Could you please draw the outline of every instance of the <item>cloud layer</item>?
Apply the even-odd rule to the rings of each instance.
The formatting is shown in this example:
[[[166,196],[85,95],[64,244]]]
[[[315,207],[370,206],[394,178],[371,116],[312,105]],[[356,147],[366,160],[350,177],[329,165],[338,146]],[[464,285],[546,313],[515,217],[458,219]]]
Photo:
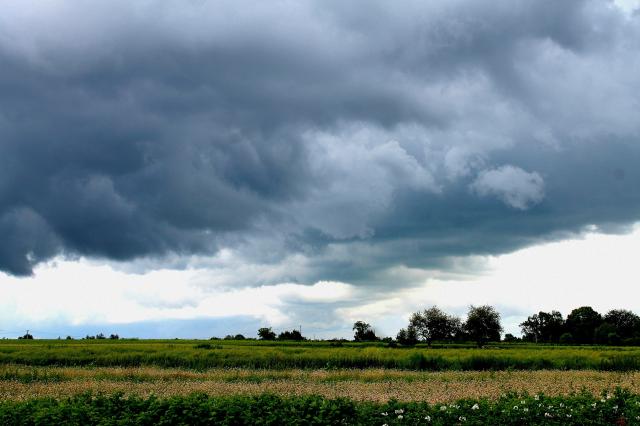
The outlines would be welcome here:
[[[416,269],[435,268],[456,272],[454,258],[474,254],[497,254],[580,231],[593,224],[613,230],[640,218],[640,123],[639,119],[640,16],[625,14],[611,2],[594,0],[477,2],[456,0],[437,2],[408,1],[401,6],[375,0],[364,6],[337,1],[217,2],[190,1],[140,2],[114,1],[96,5],[65,1],[47,2],[9,1],[0,14],[0,270],[28,276],[36,264],[58,256],[85,256],[135,262],[153,270],[155,261],[180,267],[195,254],[222,271],[236,264],[254,271],[243,276],[243,285],[326,280],[375,284],[408,282]]]

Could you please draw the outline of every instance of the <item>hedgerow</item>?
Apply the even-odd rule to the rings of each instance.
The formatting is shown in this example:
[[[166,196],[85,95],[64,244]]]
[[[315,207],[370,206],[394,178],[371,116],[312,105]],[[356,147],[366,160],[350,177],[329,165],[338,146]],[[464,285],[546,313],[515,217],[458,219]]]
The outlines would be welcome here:
[[[212,397],[202,394],[167,399],[128,397],[119,394],[108,396],[87,393],[66,399],[35,399],[23,402],[0,402],[0,424],[7,425],[263,425],[423,425],[427,424],[438,425],[466,424],[471,425],[520,425],[524,424],[555,425],[625,425],[640,424],[640,396],[619,389],[614,392],[600,396],[583,393],[565,397],[533,396],[508,394],[497,400],[461,400],[453,403],[432,405],[427,403],[390,401],[385,404],[358,402],[348,399],[327,399],[319,396],[289,397],[285,398],[267,394],[256,396]]]

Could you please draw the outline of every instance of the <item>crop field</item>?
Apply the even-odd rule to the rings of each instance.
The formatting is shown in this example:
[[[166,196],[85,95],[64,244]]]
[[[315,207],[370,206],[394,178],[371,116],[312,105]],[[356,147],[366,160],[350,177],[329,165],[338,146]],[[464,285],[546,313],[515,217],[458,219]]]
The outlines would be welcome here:
[[[213,368],[298,369],[351,368],[379,368],[430,371],[460,370],[465,371],[504,370],[573,370],[630,371],[640,370],[640,347],[584,347],[517,345],[500,345],[479,349],[473,347],[403,348],[389,348],[382,344],[346,344],[336,347],[327,342],[310,342],[294,343],[243,341],[200,341],[178,340],[161,341],[59,340],[38,340],[30,341],[0,340],[0,364],[18,364],[40,366],[82,366],[123,367],[154,366],[166,368],[183,368],[200,370]]]
[[[0,424],[47,424],[50,417],[69,424],[100,424],[100,411],[112,406],[121,424],[156,424],[171,418],[177,409],[184,415],[213,419],[215,424],[252,424],[244,416],[251,412],[256,424],[425,424],[427,417],[432,424],[483,424],[490,418],[500,418],[500,424],[616,424],[640,424],[640,349],[631,347],[588,347],[517,345],[494,345],[481,349],[470,346],[395,348],[380,344],[313,342],[208,341],[170,340],[163,341],[111,340],[0,340]],[[308,422],[295,423],[292,419],[299,415],[308,416]],[[289,412],[287,423],[274,413]],[[271,407],[257,412],[256,404]],[[264,418],[268,410],[273,417]]]

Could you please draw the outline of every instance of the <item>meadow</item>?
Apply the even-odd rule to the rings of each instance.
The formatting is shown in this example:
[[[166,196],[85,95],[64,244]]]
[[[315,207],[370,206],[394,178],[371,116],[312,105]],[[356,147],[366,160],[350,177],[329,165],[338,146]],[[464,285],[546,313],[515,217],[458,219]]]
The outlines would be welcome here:
[[[150,340],[108,340],[0,340],[0,364],[17,364],[39,366],[73,366],[126,367],[151,366],[200,370],[217,368],[292,369],[379,368],[427,371],[548,370],[574,370],[631,371],[640,370],[640,347],[522,345],[516,344],[500,344],[478,349],[470,345],[459,345],[432,347],[388,347],[384,344],[315,342],[290,342],[232,341]]]

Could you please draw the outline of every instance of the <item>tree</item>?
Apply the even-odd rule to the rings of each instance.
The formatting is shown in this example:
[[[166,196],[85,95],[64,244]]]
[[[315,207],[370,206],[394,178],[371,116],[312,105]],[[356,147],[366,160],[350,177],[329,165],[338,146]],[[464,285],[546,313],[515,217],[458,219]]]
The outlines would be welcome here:
[[[409,325],[406,329],[401,329],[398,333],[396,339],[400,344],[410,346],[415,345],[418,341],[418,337],[414,326]]]
[[[258,333],[257,333],[261,340],[275,340],[276,336],[275,331],[274,333],[270,327],[263,327],[258,330]]]
[[[621,339],[625,339],[634,337],[640,333],[640,317],[632,312],[627,310],[610,310],[604,317],[604,321],[614,326],[616,330],[615,331]]]
[[[567,317],[566,326],[567,331],[571,333],[575,343],[593,343],[596,329],[602,322],[602,318],[600,314],[587,305],[573,310]]]
[[[432,340],[451,340],[454,336],[460,326],[460,322],[459,318],[447,314],[435,306],[420,312],[416,312],[410,317],[409,326],[414,328],[419,337],[426,341],[430,347]]]
[[[357,321],[353,326],[352,330],[355,330],[354,339],[356,342],[375,341],[379,338],[375,335],[375,331],[372,329],[371,325],[363,321]]]
[[[481,347],[486,343],[490,341],[499,341],[502,328],[500,321],[500,315],[493,307],[486,305],[477,307],[470,306],[466,322],[464,326],[470,338],[471,338]]]
[[[289,331],[285,331],[279,334],[278,339],[279,340],[284,340],[301,341],[306,339],[301,335],[301,334],[299,330],[295,330]]]
[[[565,323],[561,313],[557,311],[553,311],[549,313],[543,311],[528,317],[526,321],[522,322],[520,325],[523,335],[523,339],[534,342],[558,342],[560,336],[563,332]]]

